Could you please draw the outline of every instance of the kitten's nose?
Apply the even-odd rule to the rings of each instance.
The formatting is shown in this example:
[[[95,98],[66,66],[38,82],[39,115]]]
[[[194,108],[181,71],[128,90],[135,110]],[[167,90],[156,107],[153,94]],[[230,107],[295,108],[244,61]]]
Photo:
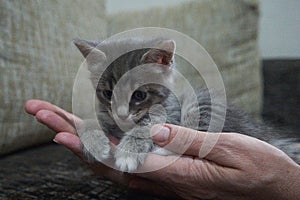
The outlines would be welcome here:
[[[127,107],[125,106],[119,106],[117,110],[117,114],[120,119],[124,120],[128,118],[129,112]]]

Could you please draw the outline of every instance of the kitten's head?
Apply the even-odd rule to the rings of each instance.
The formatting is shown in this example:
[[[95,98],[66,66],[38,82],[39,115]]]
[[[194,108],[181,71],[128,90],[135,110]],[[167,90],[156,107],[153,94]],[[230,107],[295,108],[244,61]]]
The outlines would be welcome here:
[[[175,64],[174,60],[175,46],[175,42],[171,40],[156,39],[154,40],[146,40],[130,39],[96,43],[78,39],[73,41],[86,59],[88,68],[91,73],[91,79],[100,103],[106,106],[108,112],[112,117],[112,104],[114,104],[116,117],[122,120],[132,119],[136,122],[148,114],[148,112],[152,105],[158,104],[162,104],[165,99],[170,95],[170,90],[163,86],[165,82],[169,84],[173,81],[172,70]],[[138,84],[150,78],[154,76],[152,83],[144,84]],[[111,101],[114,93],[116,101]]]

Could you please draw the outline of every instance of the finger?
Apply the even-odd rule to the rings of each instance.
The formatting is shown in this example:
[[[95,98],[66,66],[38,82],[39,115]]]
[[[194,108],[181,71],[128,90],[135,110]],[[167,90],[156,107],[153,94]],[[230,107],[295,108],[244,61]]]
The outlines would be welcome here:
[[[153,141],[157,144],[169,150],[178,154],[184,154],[194,156],[199,156],[199,152],[204,141],[207,137],[208,133],[206,132],[202,132],[194,130],[184,127],[168,124],[163,124],[165,125],[156,125],[151,128],[151,133]]]
[[[82,145],[78,136],[68,132],[60,132],[55,136],[54,141],[59,144],[63,145],[70,150],[79,157],[83,160],[87,160],[86,159],[82,150]]]
[[[57,106],[45,101],[33,99],[26,102],[24,108],[26,112],[32,115],[36,115],[40,110],[48,110],[58,114],[61,113],[68,117],[70,119],[72,119],[79,123],[81,120],[77,117],[70,113]]]
[[[48,102],[40,100],[33,99],[26,102],[24,107],[25,109],[29,114],[36,115],[36,113],[40,110],[50,110],[54,112],[55,111],[60,109],[60,108]]]
[[[36,114],[35,116],[37,120],[48,127],[56,132],[69,132],[75,134],[76,134],[76,131],[74,127],[68,122],[60,116],[53,112],[54,111],[46,110],[39,110]]]
[[[163,125],[156,125],[152,127],[151,132],[152,138],[155,143],[165,148],[170,151],[177,153],[181,155],[183,154],[196,157],[202,159],[206,160],[225,167],[235,168],[239,168],[242,160],[249,156],[249,153],[256,152],[260,149],[270,148],[270,145],[266,145],[266,143],[255,138],[248,136],[236,133],[211,133],[198,131],[183,127],[169,124],[165,124]]]

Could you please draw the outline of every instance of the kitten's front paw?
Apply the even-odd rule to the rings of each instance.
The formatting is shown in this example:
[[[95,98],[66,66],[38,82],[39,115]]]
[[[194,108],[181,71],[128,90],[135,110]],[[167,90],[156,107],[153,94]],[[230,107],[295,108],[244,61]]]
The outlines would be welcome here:
[[[98,130],[88,130],[88,131],[83,134],[82,134],[80,138],[83,145],[83,150],[85,155],[90,162],[98,162],[106,159],[110,157],[110,143],[109,139],[105,136],[103,132]]]
[[[135,130],[133,130],[123,137],[118,145],[114,155],[116,161],[115,163],[116,167],[122,171],[126,171],[131,172],[135,171],[138,167],[139,164],[143,164],[148,152],[150,152],[153,145],[153,141],[149,138],[145,137],[135,137],[141,133],[144,133],[148,130],[133,129]]]
[[[145,159],[147,155],[147,153],[139,153],[131,152],[122,148],[118,147],[115,153],[115,157],[114,155],[116,161],[115,164],[117,168],[121,171],[126,172],[132,172],[136,170],[138,168],[139,164],[143,164]]]
[[[116,158],[116,160],[115,164],[118,169],[124,172],[126,171],[128,172],[132,172],[136,170],[138,166],[138,159],[137,161],[136,156],[122,156],[118,158]]]

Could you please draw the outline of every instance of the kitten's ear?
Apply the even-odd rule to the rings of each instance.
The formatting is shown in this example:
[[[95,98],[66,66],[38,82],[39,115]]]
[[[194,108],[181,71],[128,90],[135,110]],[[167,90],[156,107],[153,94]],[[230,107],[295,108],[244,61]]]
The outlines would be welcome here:
[[[101,62],[105,60],[106,58],[106,57],[105,53],[100,50],[96,48],[97,44],[97,43],[92,42],[81,39],[75,38],[77,39],[73,39],[73,42],[82,54],[87,60],[87,61],[89,64],[93,64]]]
[[[143,55],[142,60],[141,58],[142,63],[156,63],[166,65],[170,65],[172,64],[174,60],[175,48],[176,48],[175,41],[171,40],[166,40],[159,42],[156,48],[153,48],[151,49]]]

